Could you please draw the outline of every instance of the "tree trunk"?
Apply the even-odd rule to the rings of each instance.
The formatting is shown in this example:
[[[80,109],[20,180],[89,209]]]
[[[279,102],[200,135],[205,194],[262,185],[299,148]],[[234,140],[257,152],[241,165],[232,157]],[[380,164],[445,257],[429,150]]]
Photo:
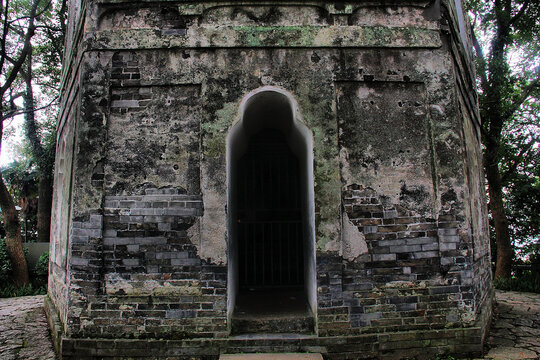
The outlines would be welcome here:
[[[4,224],[6,232],[6,247],[9,254],[12,266],[13,276],[13,280],[16,286],[28,285],[29,281],[29,277],[27,265],[22,246],[21,229],[17,211],[11,196],[8,191],[2,176],[0,175],[0,205],[4,218]]]
[[[496,33],[491,43],[491,54],[488,65],[488,82],[483,85],[488,87],[484,88],[485,98],[482,105],[482,116],[485,130],[484,143],[485,147],[484,160],[489,196],[489,205],[494,223],[497,252],[495,278],[510,279],[513,257],[513,251],[503,199],[503,187],[499,164],[501,159],[499,151],[504,124],[510,120],[510,115],[506,112],[508,105],[504,100],[504,92],[508,86],[509,67],[506,58],[507,46],[510,40],[509,31],[510,10],[505,8],[505,4],[495,1]]]
[[[13,280],[16,286],[21,286],[29,283],[29,275],[26,261],[22,247],[21,230],[20,223],[14,201],[5,184],[1,171],[0,172],[0,208],[2,211],[4,218],[4,225],[6,232],[6,247],[11,260],[13,275]],[[0,150],[3,136],[3,121],[0,121]],[[3,115],[2,111],[0,111],[0,120]]]
[[[33,76],[32,67],[32,46],[30,46],[30,51],[27,57],[26,69],[23,73],[26,86],[26,90],[23,99],[25,111],[25,132],[31,146],[32,154],[36,163],[39,176],[38,194],[37,229],[39,242],[49,242],[52,200],[53,175],[54,151],[48,152],[41,143],[38,132],[38,126],[36,122],[34,110],[34,103],[32,83]]]
[[[39,181],[38,193],[39,197],[38,201],[37,220],[38,242],[49,242],[50,236],[51,212],[52,204],[53,182],[52,177],[47,174],[41,174]]]
[[[507,218],[505,212],[503,202],[503,195],[501,177],[498,164],[498,156],[492,153],[498,149],[495,149],[487,147],[485,155],[486,175],[488,183],[489,199],[489,206],[491,211],[494,224],[497,250],[496,269],[494,279],[501,278],[508,279],[511,275],[511,269],[513,258],[513,250],[510,237]]]

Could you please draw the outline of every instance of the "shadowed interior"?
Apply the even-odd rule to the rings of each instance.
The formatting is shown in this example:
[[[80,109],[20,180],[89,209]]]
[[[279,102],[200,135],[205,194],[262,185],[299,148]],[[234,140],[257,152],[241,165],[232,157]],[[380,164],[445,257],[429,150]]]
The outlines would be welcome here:
[[[259,332],[277,332],[280,326],[274,326],[271,321],[254,325],[265,314],[272,314],[275,320],[287,317],[289,321],[298,325],[290,327],[291,332],[313,332],[313,308],[315,304],[314,288],[313,197],[312,193],[311,140],[308,130],[294,121],[294,110],[290,99],[278,91],[262,91],[248,98],[244,105],[243,120],[232,129],[229,135],[228,171],[229,208],[229,290],[228,307],[234,333]]]

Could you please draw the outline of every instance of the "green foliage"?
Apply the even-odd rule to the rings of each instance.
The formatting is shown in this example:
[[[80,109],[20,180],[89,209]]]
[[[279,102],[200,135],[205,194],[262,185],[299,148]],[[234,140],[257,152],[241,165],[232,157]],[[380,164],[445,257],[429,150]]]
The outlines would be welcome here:
[[[34,165],[30,158],[27,157],[24,161],[16,161],[1,169],[7,187],[15,203],[22,209],[19,211],[22,233],[22,238],[24,242],[31,242],[36,241],[37,235],[37,213],[38,191],[38,174]]]
[[[47,289],[46,284],[37,286],[32,283],[21,287],[16,287],[10,283],[0,287],[0,298],[16,297],[25,296],[40,295],[44,295],[47,293]]]
[[[488,187],[502,198],[503,214],[498,213],[498,225],[493,216],[491,222],[504,243],[500,246],[501,252],[510,257],[517,255],[516,259],[525,259],[540,250],[540,145],[540,66],[540,2],[525,0],[510,0],[506,2],[475,0],[469,0],[464,3],[470,14],[477,42],[475,46],[478,75],[479,95],[486,169],[498,164],[499,185],[493,171],[490,180],[488,170]],[[504,234],[501,216],[505,216],[508,222],[509,242]],[[512,246],[514,251],[508,253],[506,243]],[[497,244],[492,244],[492,249],[499,251]]]
[[[434,360],[456,360],[456,358],[452,356],[448,355],[450,356],[443,356],[437,355]]]
[[[524,104],[521,114],[506,125],[503,133],[506,140],[500,147],[501,159],[500,165],[503,185],[505,189],[504,195],[510,231],[518,257],[525,258],[529,255],[540,251],[540,149],[539,145],[540,139],[539,131],[540,123],[540,102],[535,101]]]
[[[15,161],[8,165],[2,168],[2,175],[10,193],[13,197],[15,203],[19,203],[24,198],[28,198],[37,196],[37,187],[38,175],[32,161],[28,156],[23,161]]]
[[[34,269],[34,273],[37,277],[42,278],[46,278],[48,275],[49,255],[49,252],[44,252],[39,258]]]
[[[6,247],[5,239],[0,239],[0,284],[4,284],[8,282],[10,278],[12,270],[11,263],[11,261],[8,253]]]
[[[499,278],[494,280],[494,287],[501,290],[512,291],[540,293],[540,252],[537,251],[529,255],[529,259],[525,261],[518,259],[515,262],[513,269],[513,276],[508,279]]]
[[[11,297],[35,295],[43,295],[47,293],[48,268],[49,256],[49,252],[44,252],[39,258],[34,269],[31,273],[31,283],[22,287],[16,287],[11,280],[11,264],[9,256],[6,249],[5,240],[0,238],[0,298]]]
[[[529,292],[536,293],[540,293],[540,276],[535,276],[530,271],[518,277],[513,277],[509,279],[498,278],[494,280],[494,285],[496,289],[508,291]]]

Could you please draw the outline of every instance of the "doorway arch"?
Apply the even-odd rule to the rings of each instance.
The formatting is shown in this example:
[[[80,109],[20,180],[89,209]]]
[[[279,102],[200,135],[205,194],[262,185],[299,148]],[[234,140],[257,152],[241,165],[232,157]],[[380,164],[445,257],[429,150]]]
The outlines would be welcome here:
[[[313,170],[313,149],[311,132],[301,121],[297,104],[291,94],[279,88],[267,86],[255,90],[246,95],[241,103],[239,119],[230,130],[227,137],[227,153],[228,289],[227,309],[229,324],[239,297],[246,289],[300,287],[311,313],[316,316],[316,285]]]

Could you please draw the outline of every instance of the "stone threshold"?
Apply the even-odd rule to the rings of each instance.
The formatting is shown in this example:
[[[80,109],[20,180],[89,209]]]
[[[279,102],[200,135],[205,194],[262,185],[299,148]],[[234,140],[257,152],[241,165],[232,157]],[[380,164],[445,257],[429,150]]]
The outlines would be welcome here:
[[[306,353],[278,353],[264,354],[224,354],[220,355],[219,360],[323,360],[322,354]]]

